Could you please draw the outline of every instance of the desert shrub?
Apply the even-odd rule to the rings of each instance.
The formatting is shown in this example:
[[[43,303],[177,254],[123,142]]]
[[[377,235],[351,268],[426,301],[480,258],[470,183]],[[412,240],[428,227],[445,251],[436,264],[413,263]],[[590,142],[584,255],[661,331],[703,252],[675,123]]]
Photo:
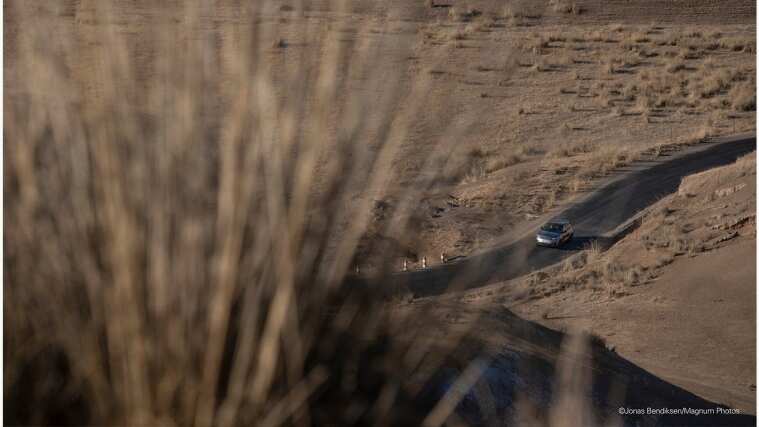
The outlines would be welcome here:
[[[593,240],[590,244],[586,249],[585,253],[586,253],[585,261],[586,265],[590,266],[594,266],[598,264],[601,260],[603,255],[603,249],[601,245],[597,240]]]
[[[690,38],[701,38],[703,37],[703,33],[701,31],[695,30],[687,33],[686,36]]]
[[[448,39],[451,40],[466,40],[469,34],[465,29],[458,29],[448,34]]]
[[[686,69],[686,65],[682,62],[678,61],[672,61],[667,65],[666,70],[667,72],[672,73],[676,73],[678,72]]]
[[[594,42],[612,42],[616,40],[614,38],[611,32],[608,33],[600,30],[596,30],[588,32],[588,33],[586,38]]]
[[[755,42],[746,38],[734,37],[729,37],[720,39],[719,44],[722,49],[730,50],[738,52],[743,51],[749,53],[753,53],[755,50]]]
[[[486,170],[487,173],[491,173],[505,168],[519,163],[523,161],[522,157],[515,153],[509,154],[496,158],[492,158],[488,160]]]
[[[729,94],[729,98],[732,100],[732,104],[735,109],[739,111],[756,111],[756,91],[754,86],[747,83],[735,85]]]
[[[617,59],[620,64],[624,67],[629,68],[635,67],[641,64],[641,60],[639,56],[629,53],[622,56]]]
[[[554,146],[546,153],[546,157],[550,159],[553,158],[555,159],[569,157],[576,155],[590,152],[594,150],[596,144],[586,141],[576,141],[572,142],[562,141]]]
[[[615,74],[618,70],[616,65],[613,60],[607,60],[607,61],[603,63],[602,69],[604,73],[609,74]]]
[[[647,43],[651,41],[647,34],[642,32],[636,32],[628,35],[625,41],[629,43],[634,43],[638,44],[643,43]]]
[[[550,0],[549,4],[553,11],[555,12],[567,14],[573,14],[577,15],[582,14],[583,10],[576,2],[565,0]]]
[[[708,98],[718,94],[730,88],[730,85],[734,76],[730,71],[723,70],[712,74],[702,81],[701,92],[702,97]]]

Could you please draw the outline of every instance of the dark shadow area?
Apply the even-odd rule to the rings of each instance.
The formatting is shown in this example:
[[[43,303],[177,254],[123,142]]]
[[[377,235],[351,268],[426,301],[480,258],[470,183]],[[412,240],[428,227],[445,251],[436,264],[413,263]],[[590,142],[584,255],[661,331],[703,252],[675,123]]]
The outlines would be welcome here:
[[[616,425],[620,421],[623,426],[751,426],[756,423],[756,416],[721,414],[717,411],[729,412],[727,407],[701,398],[652,374],[608,349],[602,340],[588,336],[579,353],[567,352],[568,335],[518,317],[508,310],[502,309],[497,312],[490,310],[483,315],[508,332],[504,338],[506,343],[494,354],[477,345],[462,345],[448,356],[445,362],[423,389],[421,401],[427,402],[427,407],[440,400],[452,387],[458,377],[475,360],[483,361],[479,383],[468,391],[456,408],[456,412],[468,425],[477,426],[504,425],[547,425],[551,412],[562,395],[586,402],[589,414],[595,425]],[[575,377],[586,375],[588,387],[584,391],[568,390],[560,379],[566,375],[557,361],[563,358],[575,359],[569,367]],[[630,409],[689,409],[703,412],[699,414],[657,415],[649,414],[619,415],[619,407]],[[568,421],[576,414],[566,414]],[[585,367],[578,371],[573,371],[579,366]]]
[[[548,249],[552,249],[562,251],[579,251],[587,249],[591,246],[593,242],[598,241],[600,244],[604,239],[597,236],[574,236],[573,238],[562,245],[557,247],[542,247]]]

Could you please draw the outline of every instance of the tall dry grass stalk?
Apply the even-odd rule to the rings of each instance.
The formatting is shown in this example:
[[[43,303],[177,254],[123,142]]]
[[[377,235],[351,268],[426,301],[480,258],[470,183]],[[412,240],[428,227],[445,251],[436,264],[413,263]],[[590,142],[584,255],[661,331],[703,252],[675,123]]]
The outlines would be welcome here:
[[[348,20],[328,23],[301,1],[284,10],[273,0],[213,8],[208,1],[153,5],[137,20],[118,1],[54,3],[40,1],[6,4],[5,156],[4,361],[5,422],[9,424],[186,425],[438,425],[445,422],[463,396],[460,391],[430,402],[423,387],[469,330],[448,333],[444,344],[430,334],[437,324],[418,310],[407,316],[393,312],[383,302],[394,281],[381,269],[376,276],[384,288],[346,288],[345,281],[360,240],[371,219],[371,204],[389,191],[394,178],[392,167],[419,111],[425,107],[431,80],[425,72],[410,80],[389,54],[407,58],[411,47],[368,35],[383,28],[359,28],[354,39],[343,40]],[[402,234],[414,204],[439,178],[436,171],[450,169],[452,146],[478,113],[474,110],[454,121],[401,196],[388,228]],[[477,381],[483,360],[475,357],[459,382],[470,385]],[[332,11],[349,12],[349,2],[335,2]],[[364,81],[363,90],[350,90],[351,79]]]
[[[359,240],[368,223],[371,203],[388,189],[392,165],[418,110],[424,107],[430,79],[403,80],[404,67],[383,67],[377,52],[389,48],[363,28],[349,44],[340,40],[342,22],[333,28],[316,18],[279,18],[276,2],[251,2],[249,6],[212,9],[207,1],[152,7],[151,23],[136,37],[119,2],[74,2],[71,10],[44,2],[9,4],[11,21],[6,49],[5,149],[5,364],[6,422],[27,424],[224,425],[334,424],[374,420],[381,425],[421,419],[426,414],[406,380],[426,358],[429,347],[384,337],[415,337],[415,322],[389,322],[387,312],[369,289],[346,289],[342,284]],[[472,120],[465,117],[454,125],[401,199],[405,202],[390,227],[405,228],[403,212],[426,190],[446,161],[450,145]],[[365,78],[367,92],[347,91],[348,75]],[[289,50],[287,38],[294,34],[309,48]],[[411,46],[392,46],[396,55],[407,55]],[[348,3],[335,4],[335,11],[348,11]],[[208,28],[220,19],[229,23],[217,29]]]

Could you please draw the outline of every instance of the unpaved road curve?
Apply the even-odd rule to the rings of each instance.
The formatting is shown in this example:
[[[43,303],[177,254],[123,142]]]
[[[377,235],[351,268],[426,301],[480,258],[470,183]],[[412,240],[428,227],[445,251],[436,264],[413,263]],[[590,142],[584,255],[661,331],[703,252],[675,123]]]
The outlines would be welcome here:
[[[620,176],[557,215],[569,219],[575,226],[575,238],[562,248],[536,247],[533,233],[510,244],[492,249],[450,264],[438,265],[428,269],[396,274],[393,279],[408,287],[416,296],[440,295],[450,289],[468,289],[514,278],[559,262],[581,249],[598,237],[612,230],[661,198],[676,191],[683,177],[732,162],[756,149],[756,138],[754,134],[723,138],[696,146],[673,156],[670,160],[653,162],[651,166],[637,165],[629,171],[619,171]],[[365,278],[348,278],[349,286],[367,285]]]

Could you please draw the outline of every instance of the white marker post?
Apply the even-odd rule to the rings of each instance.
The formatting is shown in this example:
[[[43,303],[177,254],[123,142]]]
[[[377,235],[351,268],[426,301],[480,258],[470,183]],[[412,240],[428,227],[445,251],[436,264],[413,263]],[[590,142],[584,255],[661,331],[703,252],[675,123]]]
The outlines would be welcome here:
[[[426,256],[422,258],[422,269],[426,269],[427,267],[427,263]]]
[[[445,254],[441,252],[440,257],[441,264],[442,264],[446,263],[446,259]]]
[[[402,265],[402,271],[406,272],[408,269],[407,261],[404,257]]]

